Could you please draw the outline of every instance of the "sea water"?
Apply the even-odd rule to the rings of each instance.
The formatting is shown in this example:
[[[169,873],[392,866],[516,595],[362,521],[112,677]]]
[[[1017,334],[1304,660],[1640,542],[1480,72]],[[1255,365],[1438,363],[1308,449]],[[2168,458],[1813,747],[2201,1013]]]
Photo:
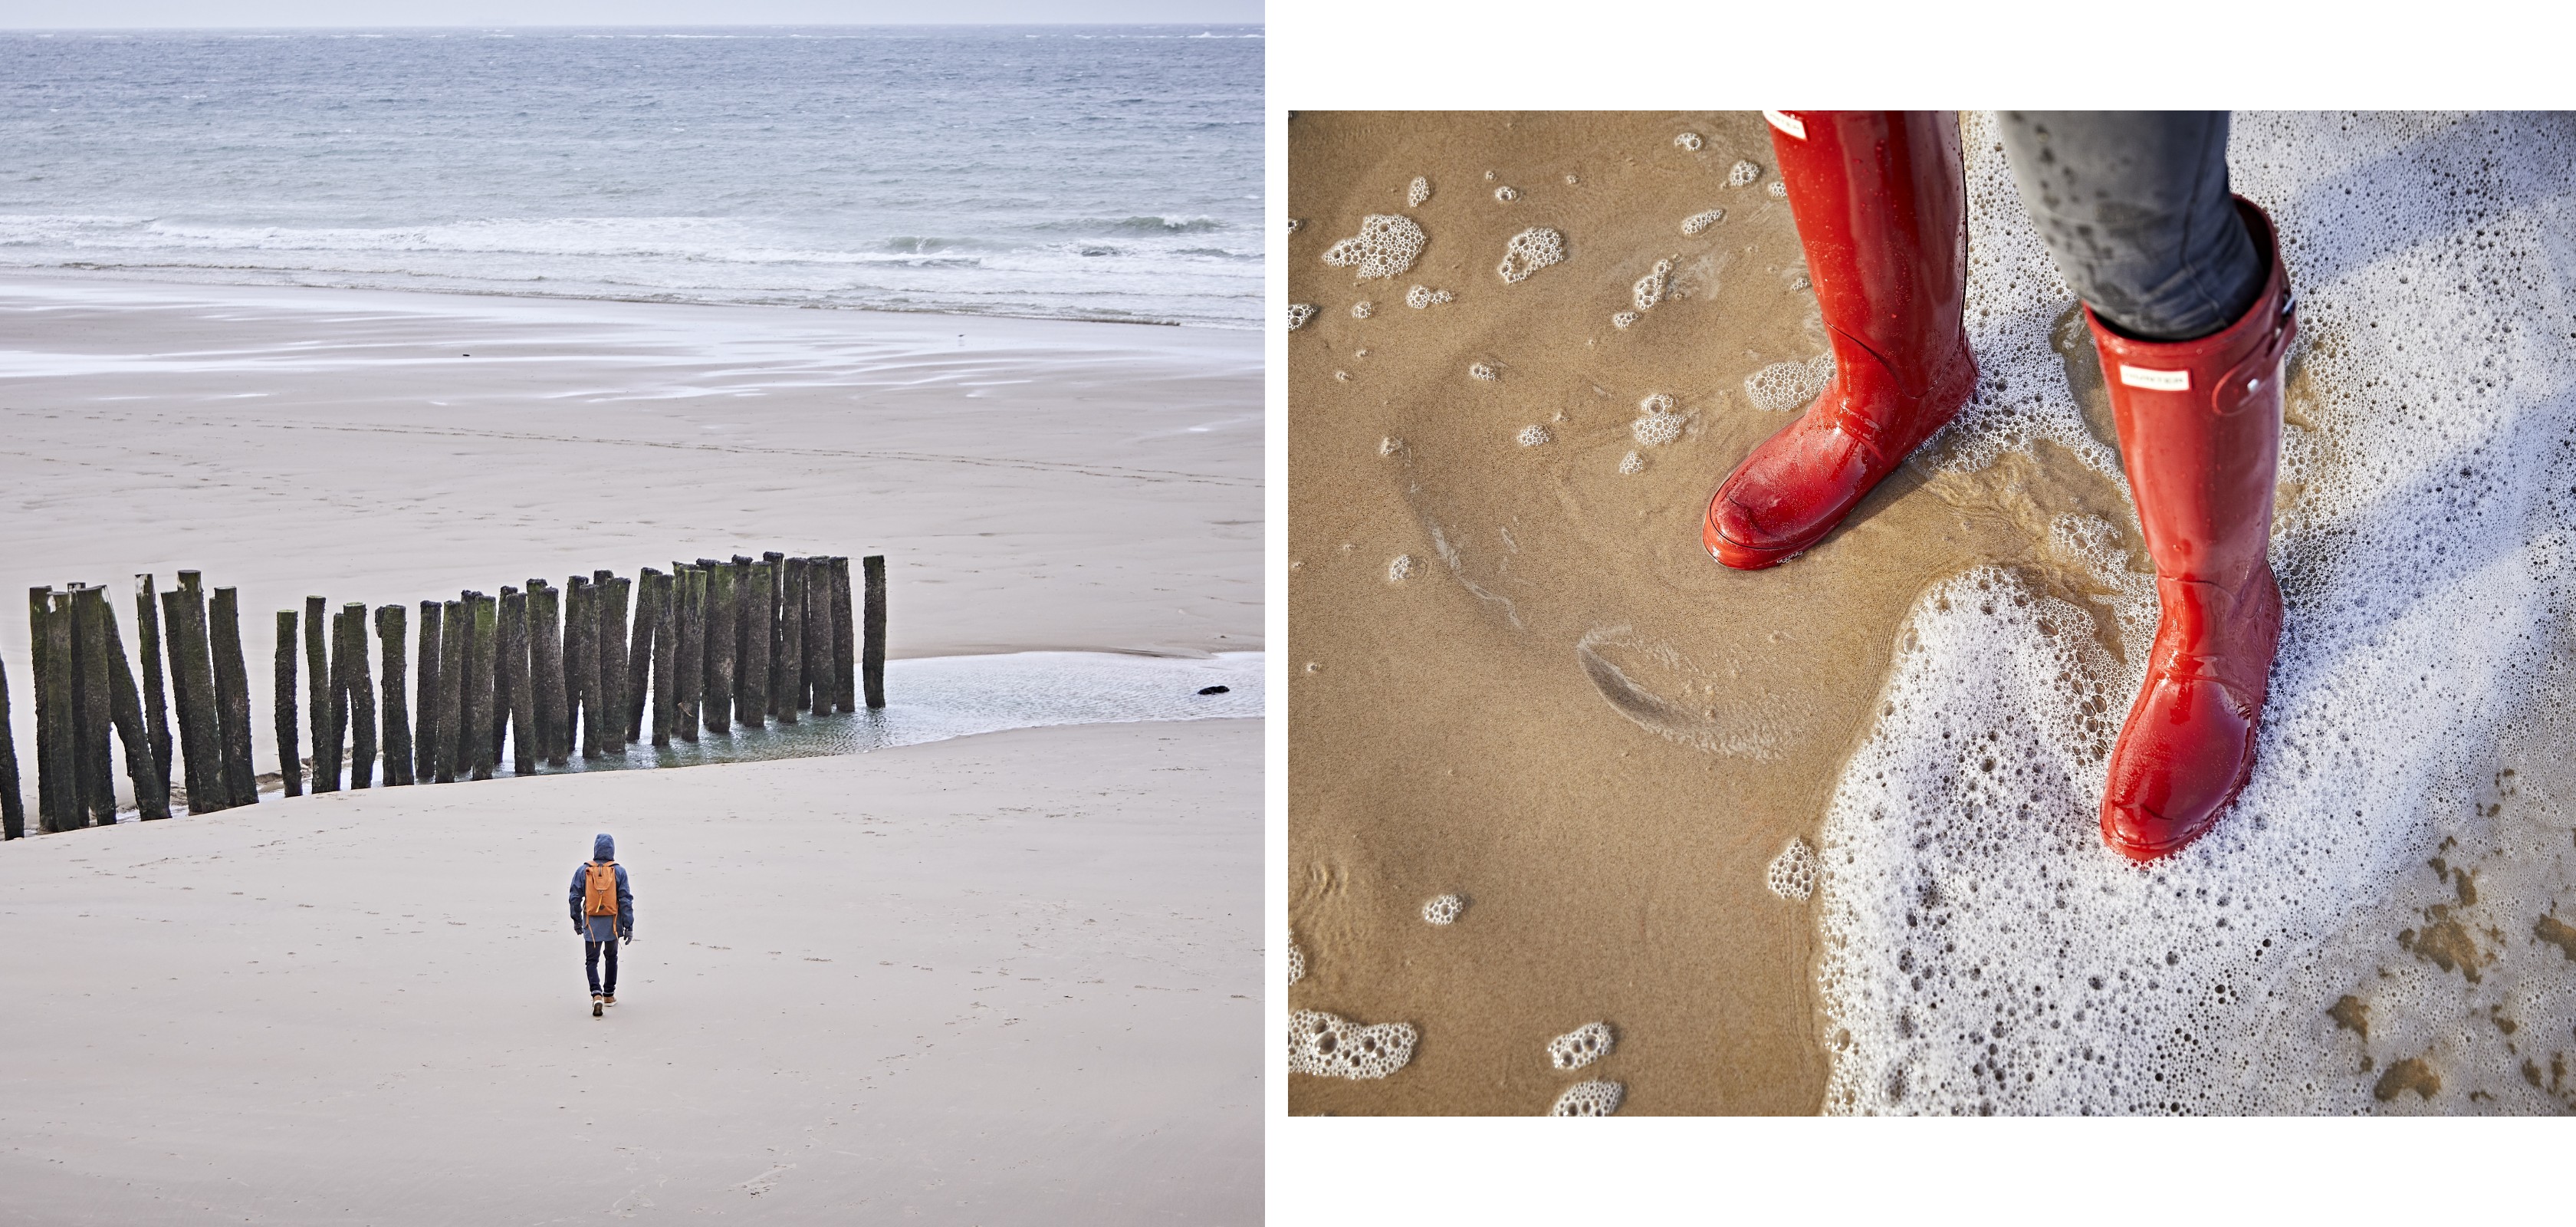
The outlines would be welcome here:
[[[1195,26],[293,32],[0,32],[0,269],[68,270],[103,277],[969,313],[1254,328],[1261,318],[1262,28]]]

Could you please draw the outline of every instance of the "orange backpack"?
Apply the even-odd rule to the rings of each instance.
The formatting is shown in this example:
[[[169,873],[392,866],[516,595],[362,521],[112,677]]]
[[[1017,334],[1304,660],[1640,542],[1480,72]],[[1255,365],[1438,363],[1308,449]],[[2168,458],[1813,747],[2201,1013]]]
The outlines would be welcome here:
[[[619,912],[616,887],[615,866],[613,862],[592,862],[586,866],[583,909],[586,916],[616,916]]]

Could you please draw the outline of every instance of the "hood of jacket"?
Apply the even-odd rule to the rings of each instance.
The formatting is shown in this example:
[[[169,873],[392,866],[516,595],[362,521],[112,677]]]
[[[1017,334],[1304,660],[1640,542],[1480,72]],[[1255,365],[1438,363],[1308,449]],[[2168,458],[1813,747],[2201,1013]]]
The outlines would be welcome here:
[[[600,862],[612,861],[614,857],[614,843],[610,834],[602,833],[595,836],[593,859]]]

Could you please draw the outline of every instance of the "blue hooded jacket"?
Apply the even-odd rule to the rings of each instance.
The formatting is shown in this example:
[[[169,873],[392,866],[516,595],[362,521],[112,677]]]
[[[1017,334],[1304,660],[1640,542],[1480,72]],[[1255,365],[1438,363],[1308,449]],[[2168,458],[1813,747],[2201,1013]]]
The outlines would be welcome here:
[[[626,870],[620,865],[614,867],[618,912],[616,917],[585,917],[582,912],[586,883],[586,866],[577,867],[572,877],[569,902],[572,919],[582,925],[584,939],[590,941],[612,941],[621,936],[631,936],[634,923],[633,903]],[[610,835],[602,833],[595,837],[593,859],[597,862],[614,862],[614,844]]]

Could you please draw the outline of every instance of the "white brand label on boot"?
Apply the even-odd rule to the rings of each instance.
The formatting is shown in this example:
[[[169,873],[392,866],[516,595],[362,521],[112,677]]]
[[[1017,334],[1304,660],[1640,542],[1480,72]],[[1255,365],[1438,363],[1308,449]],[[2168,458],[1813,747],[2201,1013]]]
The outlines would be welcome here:
[[[2120,379],[2124,385],[2148,390],[2171,392],[2188,392],[2191,387],[2190,372],[2186,370],[2161,370],[2120,364]]]
[[[1800,119],[1783,111],[1773,110],[1764,110],[1763,114],[1767,121],[1778,130],[1796,139],[1804,140],[1806,135],[1803,123]]]

